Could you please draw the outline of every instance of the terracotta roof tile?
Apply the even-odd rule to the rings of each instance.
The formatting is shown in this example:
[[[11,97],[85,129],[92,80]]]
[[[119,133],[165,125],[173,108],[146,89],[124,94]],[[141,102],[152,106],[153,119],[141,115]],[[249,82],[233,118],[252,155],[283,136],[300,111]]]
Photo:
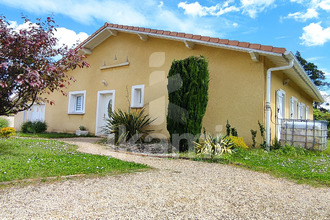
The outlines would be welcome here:
[[[258,50],[262,47],[261,46],[260,44],[250,44],[249,48]]]
[[[210,37],[202,36],[201,39],[203,41],[209,41],[210,39]]]
[[[241,47],[248,48],[250,44],[251,43],[245,42],[239,42],[238,46]]]
[[[185,34],[185,38],[192,38],[194,36],[191,34]]]
[[[219,39],[219,43],[222,44],[228,44],[229,42],[229,40],[227,39]]]
[[[271,52],[273,48],[272,46],[261,45],[260,50],[268,51]]]
[[[198,40],[200,40],[202,36],[200,35],[193,35],[193,39]]]
[[[284,48],[282,48],[274,47],[272,51],[272,52],[276,53],[280,53],[285,54],[283,53],[287,50]]]
[[[238,46],[239,42],[237,41],[232,41],[230,40],[228,44],[228,45],[237,46]]]
[[[178,33],[177,36],[180,37],[185,37],[185,33]]]
[[[210,42],[219,44],[228,45],[244,48],[249,48],[254,50],[258,50],[270,52],[283,54],[286,50],[287,49],[283,48],[269,46],[257,44],[251,44],[248,42],[231,41],[227,39],[212,38],[212,37],[182,33],[166,31],[146,28],[139,27],[114,24],[109,23],[105,23],[104,26],[103,26],[94,33],[88,37],[85,41],[78,46],[79,47],[83,46],[85,44],[95,36],[106,28],[108,27],[112,28],[128,30],[135,31],[143,32],[160,35],[168,35],[180,38],[192,39],[198,41]]]
[[[219,38],[210,38],[210,42],[214,43],[218,43],[219,42]]]

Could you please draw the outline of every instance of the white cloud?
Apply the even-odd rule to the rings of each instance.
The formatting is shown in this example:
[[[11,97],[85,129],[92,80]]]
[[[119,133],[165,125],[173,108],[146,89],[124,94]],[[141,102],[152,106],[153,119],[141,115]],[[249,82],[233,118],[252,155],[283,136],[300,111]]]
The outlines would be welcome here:
[[[267,9],[266,8],[275,6],[274,2],[276,1],[274,0],[241,0],[241,6],[244,14],[248,14],[251,18],[256,18],[258,13],[260,13]]]
[[[155,22],[159,24],[158,25],[162,24],[163,25],[159,28],[165,29],[163,30],[169,29],[173,31],[185,32],[186,33],[196,34],[208,36],[216,36],[217,34],[215,31],[206,24],[204,25],[196,25],[196,24],[193,19],[182,19],[176,15],[171,11],[167,10],[161,10],[157,12],[158,16],[155,18]]]
[[[87,33],[81,32],[77,34],[75,31],[71,30],[61,27],[58,28],[57,27],[55,33],[54,31],[54,36],[58,39],[57,46],[59,47],[63,45],[67,45],[70,48],[76,44],[80,43],[84,40],[87,39],[88,35]],[[17,31],[24,29],[28,29],[30,26],[31,22],[26,22],[22,24],[19,24],[15,21],[10,21],[10,27]],[[34,23],[32,25],[34,26],[38,26]]]
[[[266,8],[275,6],[274,4],[275,0],[240,0],[240,6],[237,6],[233,0],[228,0],[221,4],[220,3],[213,6],[207,7],[208,6],[203,6],[197,1],[193,3],[181,2],[178,5],[178,7],[184,9],[184,13],[188,15],[196,16],[200,16],[200,17],[209,15],[218,16],[231,12],[235,12],[242,11],[243,14],[246,14],[252,18],[256,18],[258,13],[260,13],[267,9]]]
[[[83,32],[77,33],[75,31],[64,28],[60,27],[62,28],[57,28],[57,30],[54,35],[58,40],[58,44],[59,46],[63,45],[63,44],[68,46],[69,48],[75,45],[76,44],[80,43],[86,39],[87,39],[88,35],[88,34]]]
[[[233,5],[229,6],[229,4],[233,1],[227,1],[222,4],[216,4],[218,5],[208,7],[200,5],[200,3],[196,1],[196,2],[193,3],[181,2],[178,4],[178,7],[184,9],[184,13],[188,15],[197,16],[201,16],[199,17],[210,15],[214,16],[218,16],[231,12],[236,12],[240,9]]]
[[[302,44],[308,46],[315,46],[322,45],[328,41],[330,40],[330,27],[326,28],[324,28],[322,27],[320,22],[318,23],[312,23],[307,26],[303,28],[304,34],[299,38],[303,41]]]
[[[324,1],[320,1],[318,4],[319,7],[324,10],[329,11],[330,11],[330,0],[322,0]]]
[[[94,21],[94,19],[106,21],[113,23],[118,23],[130,25],[144,25],[148,23],[146,18],[144,14],[139,12],[134,8],[143,7],[140,2],[132,0],[128,1],[121,1],[111,0],[103,1],[87,0],[75,1],[61,0],[51,1],[29,0],[0,0],[4,4],[17,8],[21,8],[30,12],[36,13],[58,14],[62,14],[72,18],[77,21],[82,23],[89,24]]]
[[[319,15],[315,8],[309,8],[306,13],[301,12],[289,13],[287,17],[284,18],[292,18],[296,20],[297,21],[301,21],[305,22],[306,20],[314,18],[318,18],[318,14]]]

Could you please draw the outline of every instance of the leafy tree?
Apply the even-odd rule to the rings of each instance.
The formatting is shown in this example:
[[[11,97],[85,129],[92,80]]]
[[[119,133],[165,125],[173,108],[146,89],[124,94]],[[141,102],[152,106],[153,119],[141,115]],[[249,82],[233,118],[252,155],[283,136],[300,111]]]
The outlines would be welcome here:
[[[61,92],[65,95],[63,88],[70,84],[73,79],[66,74],[67,70],[72,70],[78,67],[86,67],[89,65],[83,60],[84,56],[78,54],[78,48],[71,49],[64,45],[60,47],[57,46],[57,40],[53,33],[56,31],[55,24],[52,18],[48,17],[46,21],[42,21],[38,19],[35,25],[26,18],[24,23],[27,27],[26,29],[14,30],[7,21],[5,17],[0,17],[0,110],[0,115],[8,115],[23,111],[29,108],[37,101],[46,101],[53,105],[52,101],[40,98],[43,94],[52,92],[57,90]],[[58,60],[55,58],[63,58]]]
[[[192,146],[192,141],[197,141],[193,138],[200,134],[202,127],[202,120],[205,114],[208,100],[208,89],[209,77],[208,64],[206,60],[203,56],[197,57],[192,56],[182,60],[174,60],[170,69],[168,77],[168,84],[169,100],[167,120],[167,128],[169,132],[172,143],[173,143],[173,135],[188,135],[185,139],[179,142],[179,148],[180,152],[188,151],[188,146]]]
[[[321,108],[319,109],[313,109],[313,115],[315,120],[322,120],[327,121],[328,135],[329,138],[330,136],[330,113],[327,109]]]
[[[307,61],[303,58],[302,58],[300,53],[298,50],[295,55],[307,74],[314,83],[314,84],[320,88],[323,87],[329,87],[330,85],[330,83],[326,82],[325,79],[325,74],[323,71],[319,70],[317,66],[313,63]]]

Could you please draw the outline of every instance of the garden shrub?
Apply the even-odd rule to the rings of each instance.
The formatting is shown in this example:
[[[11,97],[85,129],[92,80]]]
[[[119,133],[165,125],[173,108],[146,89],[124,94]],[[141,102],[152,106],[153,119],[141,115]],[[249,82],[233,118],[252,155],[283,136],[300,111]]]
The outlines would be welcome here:
[[[0,129],[3,128],[10,126],[9,125],[9,124],[8,120],[4,118],[0,118]]]
[[[21,131],[24,133],[42,133],[46,131],[47,129],[47,124],[44,122],[38,121],[34,122],[28,121],[24,123],[23,123],[21,127]]]
[[[42,133],[46,131],[47,129],[47,124],[45,122],[37,121],[38,122],[34,122],[34,130],[35,132],[33,133]]]
[[[116,111],[112,112],[109,109],[108,113],[109,119],[105,119],[107,124],[103,127],[104,132],[111,134],[115,134],[115,143],[130,141],[136,142],[137,141],[143,141],[143,136],[154,130],[146,129],[155,119],[152,120],[150,116],[144,113],[145,109],[139,110],[132,112],[123,112],[120,108]]]
[[[0,131],[0,137],[9,138],[11,136],[13,136],[17,134],[15,133],[16,131],[14,128],[10,127],[4,127],[6,128],[1,128]]]
[[[183,60],[174,60],[169,71],[168,78],[168,87],[169,99],[167,119],[167,129],[170,134],[170,139],[173,144],[173,135],[182,135],[189,134],[191,137],[181,140],[178,144],[179,151],[183,152],[187,151],[189,146],[193,146],[193,142],[197,141],[196,136],[202,131],[202,122],[206,109],[208,101],[208,92],[209,76],[208,63],[203,56],[197,57],[191,56]]]
[[[200,156],[203,155],[207,155],[212,157],[217,155],[221,155],[227,153],[232,153],[231,149],[233,146],[232,142],[230,141],[230,137],[226,136],[223,136],[219,134],[214,136],[210,134],[206,134],[205,136],[205,140],[200,141],[199,143],[195,142],[195,149],[196,155]]]
[[[21,132],[26,133],[33,133],[32,126],[33,128],[33,123],[30,121],[26,121],[28,122],[24,122],[21,127]]]
[[[232,143],[234,148],[242,148],[246,150],[248,149],[248,147],[244,141],[243,137],[230,136],[229,138],[230,138],[231,143]]]

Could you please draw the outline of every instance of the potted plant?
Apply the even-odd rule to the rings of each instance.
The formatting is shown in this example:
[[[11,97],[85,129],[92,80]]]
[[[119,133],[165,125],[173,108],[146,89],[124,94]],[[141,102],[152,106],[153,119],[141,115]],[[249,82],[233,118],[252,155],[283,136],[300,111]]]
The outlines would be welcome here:
[[[79,130],[76,130],[76,135],[79,136],[87,136],[89,132],[87,130],[85,126],[79,126]]]

